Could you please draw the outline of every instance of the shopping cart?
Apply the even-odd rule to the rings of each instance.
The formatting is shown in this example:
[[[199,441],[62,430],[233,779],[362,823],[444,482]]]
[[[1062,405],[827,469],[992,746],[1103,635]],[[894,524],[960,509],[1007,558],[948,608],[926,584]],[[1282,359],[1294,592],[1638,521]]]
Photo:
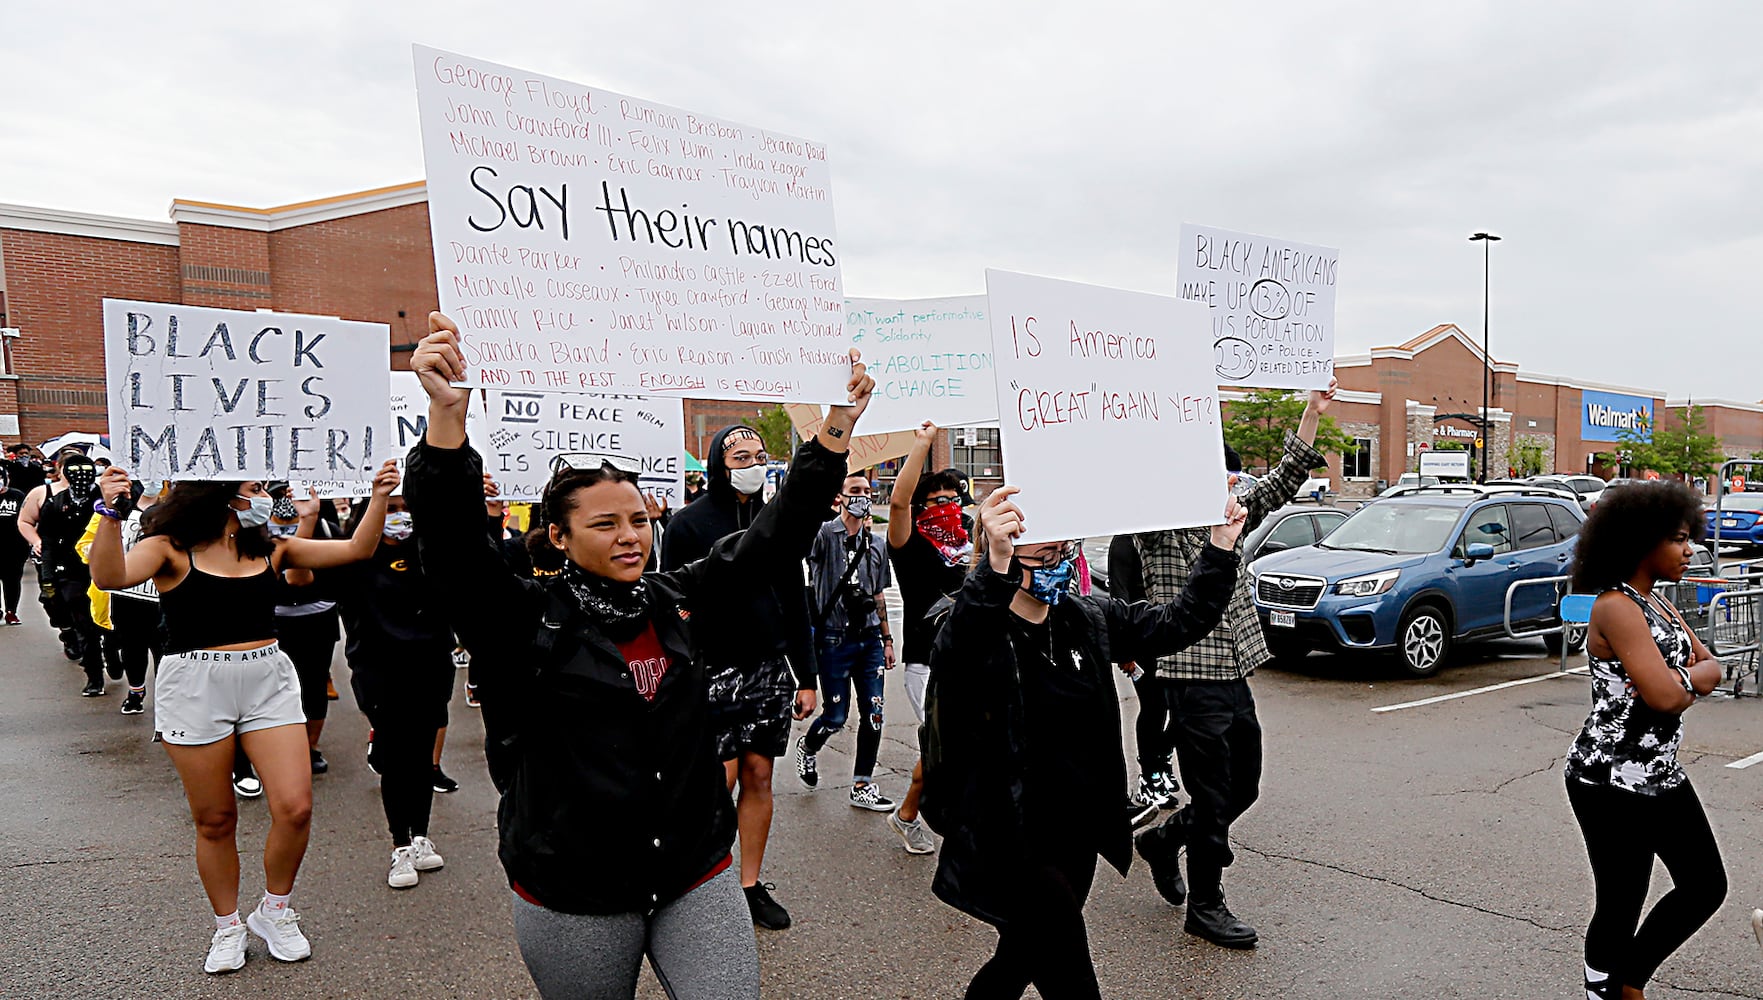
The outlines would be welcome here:
[[[1699,600],[1707,599],[1700,613],[1701,625],[1692,624],[1709,650],[1725,667],[1725,680],[1733,697],[1760,694],[1759,651],[1763,646],[1763,618],[1759,614],[1759,600],[1763,598],[1763,589],[1748,581],[1725,580],[1721,581],[1695,580]]]

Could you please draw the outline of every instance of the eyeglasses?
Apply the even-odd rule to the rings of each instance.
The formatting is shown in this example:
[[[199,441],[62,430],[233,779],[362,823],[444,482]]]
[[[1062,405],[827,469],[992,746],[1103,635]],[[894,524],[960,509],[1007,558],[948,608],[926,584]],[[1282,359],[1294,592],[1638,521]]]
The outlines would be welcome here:
[[[1068,541],[1061,544],[1059,549],[1050,554],[1046,554],[1030,559],[1024,559],[1019,556],[1017,561],[1026,568],[1033,569],[1051,568],[1075,557],[1078,549],[1078,543],[1074,541]]]
[[[750,456],[742,454],[733,454],[725,455],[725,465],[731,469],[749,468],[754,466],[767,464],[770,460],[768,454],[762,450]]]
[[[553,475],[566,470],[590,471],[609,466],[622,473],[635,477],[640,476],[643,469],[641,461],[628,456],[597,453],[563,453],[552,457],[550,468]]]
[[[959,496],[949,496],[947,497],[938,497],[928,498],[919,504],[920,508],[931,509],[959,502]]]

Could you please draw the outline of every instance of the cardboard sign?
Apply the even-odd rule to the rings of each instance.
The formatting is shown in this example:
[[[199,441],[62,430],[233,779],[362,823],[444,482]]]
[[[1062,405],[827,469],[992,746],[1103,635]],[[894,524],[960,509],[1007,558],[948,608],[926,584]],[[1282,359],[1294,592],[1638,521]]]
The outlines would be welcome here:
[[[390,458],[396,461],[399,472],[403,473],[408,452],[426,433],[429,399],[416,374],[409,371],[392,371],[390,400],[385,433]],[[307,496],[308,487],[316,489],[321,498],[363,498],[371,495],[371,482],[312,479],[297,479],[290,482],[297,497]],[[473,392],[467,416],[467,440],[481,452],[486,439],[482,394]],[[401,482],[392,495],[400,495],[404,489]]]
[[[486,471],[495,479],[505,500],[539,500],[551,475],[552,461],[557,455],[586,454],[620,456],[642,462],[638,486],[676,508],[684,504],[684,417],[681,399],[580,393],[543,393],[491,390],[486,393],[487,419],[486,447],[482,449]]]
[[[1206,312],[1200,305],[1168,297],[993,270],[987,270],[1005,482],[1022,490],[1014,499],[1025,514],[1026,532],[1019,544],[1221,523],[1227,494],[1218,390],[1211,372]],[[1107,487],[1129,471],[1130,488]]]
[[[852,439],[847,454],[847,469],[854,471],[861,470],[909,454],[917,436],[911,431],[894,431],[877,434],[861,434]],[[786,404],[785,409],[798,436],[805,440],[815,436],[825,418],[821,407],[811,404]],[[872,400],[859,425],[859,429],[866,429],[876,400]]]
[[[141,480],[259,480],[310,477],[368,483],[389,451],[383,428],[389,393],[388,326],[306,315],[226,310],[105,298],[103,308],[109,418],[113,458]]]
[[[877,385],[875,394],[861,422],[865,433],[877,434],[917,428],[927,419],[941,427],[968,426],[995,422],[998,418],[992,374],[992,350],[987,298],[981,295],[904,300],[850,297],[846,302],[847,327]]]
[[[530,392],[589,391],[764,401],[841,401],[850,369],[826,148],[819,143],[417,45],[415,52],[417,88],[440,305],[458,324],[471,383]]]
[[[1181,230],[1177,281],[1179,298],[1204,303],[1210,311],[1210,337],[1217,380],[1222,384],[1291,389],[1325,389],[1333,375],[1335,348],[1335,295],[1339,252],[1333,249],[1183,223]]]

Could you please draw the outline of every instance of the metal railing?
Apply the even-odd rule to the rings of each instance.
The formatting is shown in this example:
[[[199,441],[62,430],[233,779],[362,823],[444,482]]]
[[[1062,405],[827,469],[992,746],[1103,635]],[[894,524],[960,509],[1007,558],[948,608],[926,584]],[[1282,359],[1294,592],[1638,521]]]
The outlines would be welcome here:
[[[1760,629],[1759,600],[1763,598],[1763,589],[1723,590],[1714,594],[1707,608],[1707,621],[1702,638],[1712,655],[1721,661],[1725,669],[1724,679],[1731,684],[1731,693],[1736,697],[1745,696],[1748,680],[1752,696],[1759,694],[1759,650],[1763,648],[1763,633]]]
[[[1559,622],[1550,627],[1520,631],[1515,630],[1512,615],[1515,592],[1524,587],[1548,585],[1556,589],[1556,603],[1558,608],[1563,583],[1571,585],[1571,575],[1555,576],[1514,581],[1507,589],[1504,604],[1503,628],[1508,637],[1518,639],[1544,637],[1552,635],[1562,635],[1559,658],[1560,668],[1565,669],[1570,647],[1569,632],[1583,627]]]

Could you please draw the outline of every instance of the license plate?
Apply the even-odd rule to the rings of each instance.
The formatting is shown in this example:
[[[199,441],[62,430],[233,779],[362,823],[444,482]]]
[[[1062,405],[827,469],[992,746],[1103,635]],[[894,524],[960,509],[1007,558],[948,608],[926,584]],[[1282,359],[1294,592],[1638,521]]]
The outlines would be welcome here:
[[[1736,518],[1724,518],[1722,521],[1722,526],[1727,527],[1737,527],[1740,521]]]
[[[1291,611],[1281,611],[1275,610],[1270,612],[1270,620],[1272,625],[1286,627],[1295,627],[1295,613]]]

